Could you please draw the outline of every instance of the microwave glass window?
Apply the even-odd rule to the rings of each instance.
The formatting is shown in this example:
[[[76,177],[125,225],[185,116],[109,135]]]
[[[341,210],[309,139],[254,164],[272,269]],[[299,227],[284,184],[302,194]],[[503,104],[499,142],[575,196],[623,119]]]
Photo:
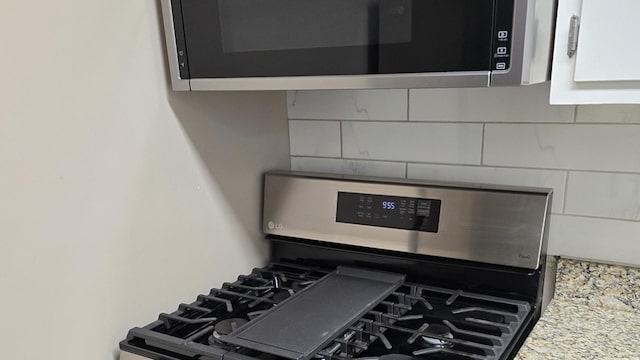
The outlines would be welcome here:
[[[266,0],[218,0],[219,20],[221,32],[222,51],[226,53],[243,52],[342,47],[395,43],[410,43],[412,38],[411,27],[412,18],[411,9],[412,0],[282,0],[278,1]]]
[[[490,70],[494,0],[180,0],[190,78],[252,77],[314,75],[337,75]]]

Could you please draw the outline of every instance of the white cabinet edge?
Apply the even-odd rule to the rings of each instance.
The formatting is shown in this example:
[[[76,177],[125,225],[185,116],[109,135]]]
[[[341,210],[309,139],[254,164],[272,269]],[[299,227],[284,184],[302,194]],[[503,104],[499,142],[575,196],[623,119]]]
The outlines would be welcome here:
[[[567,47],[569,31],[569,20],[573,14],[580,15],[583,0],[559,0],[556,24],[556,30],[553,54],[553,63],[551,80],[550,103],[556,105],[585,104],[640,104],[640,81],[577,83],[572,80],[575,72],[575,57],[571,58],[567,57]]]

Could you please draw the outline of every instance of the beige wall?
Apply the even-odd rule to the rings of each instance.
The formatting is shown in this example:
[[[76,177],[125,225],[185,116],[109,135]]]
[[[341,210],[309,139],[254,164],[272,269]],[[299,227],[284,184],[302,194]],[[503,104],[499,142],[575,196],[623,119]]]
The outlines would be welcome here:
[[[259,234],[260,173],[263,169],[288,167],[288,143],[284,93],[175,93],[168,90],[157,2],[151,1],[60,0],[47,2],[0,1],[1,78],[0,83],[0,307],[4,313],[0,326],[3,359],[116,359],[117,345],[130,327],[149,323],[160,312],[171,312],[179,302],[189,302],[198,294],[260,264],[266,258],[266,247]]]

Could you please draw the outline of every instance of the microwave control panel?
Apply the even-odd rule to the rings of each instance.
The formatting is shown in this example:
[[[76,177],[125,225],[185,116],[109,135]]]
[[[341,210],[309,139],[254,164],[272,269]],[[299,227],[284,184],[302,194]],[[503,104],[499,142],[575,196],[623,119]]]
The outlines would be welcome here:
[[[514,12],[514,0],[498,0],[496,3],[496,10],[495,15],[496,19],[492,36],[493,46],[492,52],[491,67],[492,70],[506,70],[510,69],[511,57],[512,33]]]

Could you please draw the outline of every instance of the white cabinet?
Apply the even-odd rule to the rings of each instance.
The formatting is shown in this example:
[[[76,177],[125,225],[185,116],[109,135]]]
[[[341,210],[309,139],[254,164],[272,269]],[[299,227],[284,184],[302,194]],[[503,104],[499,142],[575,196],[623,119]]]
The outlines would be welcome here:
[[[617,103],[640,103],[640,20],[640,0],[559,0],[553,60],[550,100],[552,104],[594,104]],[[574,15],[578,17],[577,45],[575,53],[571,58],[568,54],[569,40],[571,29],[571,19]]]

